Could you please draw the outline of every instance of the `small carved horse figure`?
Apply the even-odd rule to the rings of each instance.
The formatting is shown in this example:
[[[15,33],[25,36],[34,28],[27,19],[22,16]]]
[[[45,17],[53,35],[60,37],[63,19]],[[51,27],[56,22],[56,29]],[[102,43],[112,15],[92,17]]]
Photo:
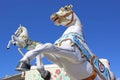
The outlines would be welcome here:
[[[10,44],[14,44],[14,45],[18,46],[18,50],[23,57],[24,55],[21,50],[21,48],[25,48],[27,46],[28,36],[28,32],[26,28],[20,25],[19,27],[14,34],[14,35],[11,36],[11,40],[8,42],[7,49],[11,48],[10,47]]]
[[[79,19],[72,9],[72,5],[70,5],[68,6],[62,7],[55,13],[51,15],[51,19],[55,24],[59,26],[59,25],[66,26],[67,29],[65,31],[62,35],[54,44],[50,43],[46,43],[38,47],[33,50],[27,52],[24,57],[20,60],[18,65],[16,68],[16,70],[23,70],[27,69],[27,67],[25,68],[19,65],[26,65],[30,64],[30,61],[38,55],[44,52],[45,56],[49,56],[48,58],[53,62],[60,66],[60,67],[64,68],[64,69],[70,78],[72,80],[114,80],[114,79],[111,75],[108,69],[102,63],[90,50],[87,45],[84,39],[82,31],[82,27],[81,23]],[[56,57],[56,59],[50,56],[49,55]],[[44,79],[47,80],[51,80],[48,78]]]
[[[23,48],[30,51],[31,50],[35,49],[35,47],[36,49],[39,44],[39,46],[43,45],[39,42],[34,41],[29,39],[28,32],[26,28],[26,27],[20,25],[18,29],[16,30],[15,34],[11,36],[11,40],[8,42],[7,49],[10,49],[10,44],[13,44],[18,47],[18,51],[23,57],[24,55],[24,54],[21,49]],[[37,68],[43,78],[44,78],[45,75],[49,74],[49,72],[44,70],[44,67],[42,66],[44,66],[42,62],[42,57],[45,55],[42,54],[40,54],[36,56],[37,66]],[[23,67],[27,67],[29,71],[30,67],[30,65],[25,66]]]

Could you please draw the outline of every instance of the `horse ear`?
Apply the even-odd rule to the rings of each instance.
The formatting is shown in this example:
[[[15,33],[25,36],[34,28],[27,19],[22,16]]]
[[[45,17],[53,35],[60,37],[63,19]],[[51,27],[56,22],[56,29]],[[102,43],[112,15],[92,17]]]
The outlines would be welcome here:
[[[71,9],[73,8],[73,5],[69,4],[71,5],[67,6]]]
[[[64,9],[67,10],[71,10],[73,6],[71,5],[66,6],[68,5],[64,6]]]

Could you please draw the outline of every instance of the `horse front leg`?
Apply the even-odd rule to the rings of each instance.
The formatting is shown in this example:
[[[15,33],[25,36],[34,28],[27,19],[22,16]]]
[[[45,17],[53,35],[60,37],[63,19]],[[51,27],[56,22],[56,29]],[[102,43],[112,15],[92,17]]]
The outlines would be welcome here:
[[[7,45],[7,49],[10,49],[10,46],[12,42],[12,40],[10,40]]]
[[[25,55],[19,62],[19,63],[16,68],[17,71],[21,71],[30,70],[29,65],[30,65],[30,61],[36,57],[37,56],[43,53],[45,53],[46,55],[49,54],[47,55],[51,54],[63,57],[63,58],[67,58],[65,59],[75,63],[75,61],[76,63],[78,59],[76,55],[75,54],[75,48],[70,46],[63,47],[63,48],[55,46],[55,45],[50,43],[46,43],[46,44],[41,45],[34,49],[35,50],[28,51]],[[47,78],[47,77],[43,78],[45,79],[48,80],[46,79],[51,80]]]
[[[40,54],[36,56],[36,61],[37,69],[39,72],[44,71],[44,65],[42,61],[42,54]]]
[[[43,54],[40,54],[36,56],[36,61],[37,69],[41,75],[42,78],[44,78],[44,80],[49,80],[51,77],[51,75],[49,71],[47,70],[45,70],[43,62],[42,63]]]
[[[78,55],[76,55],[76,52],[74,51],[76,51],[74,47],[69,46],[63,47],[58,47],[53,44],[49,43],[47,43],[45,44],[41,46],[41,45],[33,50],[27,52],[25,55],[20,61],[18,65],[16,70],[20,70],[18,69],[23,70],[24,70],[26,69],[23,67],[18,66],[23,64],[24,65],[29,65],[30,61],[32,60],[38,55],[42,53],[51,54],[57,55],[62,57],[65,58],[65,59],[71,61],[69,62],[74,62],[74,63],[78,61]],[[27,66],[26,68],[27,69]]]
[[[18,52],[23,56],[24,56],[24,54],[21,49],[22,48],[18,48]]]
[[[10,45],[13,44],[15,44],[15,40],[14,39],[15,35],[12,35],[11,37],[11,41],[10,39],[7,45],[7,49],[10,49]]]
[[[15,45],[17,44],[17,41],[19,41],[18,37],[17,37],[14,35],[12,35],[11,38],[12,44]]]

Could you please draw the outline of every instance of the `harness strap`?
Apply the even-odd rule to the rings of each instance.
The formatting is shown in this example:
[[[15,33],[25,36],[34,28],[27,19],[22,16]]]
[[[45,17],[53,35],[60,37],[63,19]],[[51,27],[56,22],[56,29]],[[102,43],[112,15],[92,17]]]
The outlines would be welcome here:
[[[81,80],[94,80],[97,74],[93,69],[93,71],[91,75],[92,76],[90,76],[86,78]]]
[[[83,57],[84,55],[89,62],[90,62],[90,61],[92,57],[92,55],[87,51],[89,50],[85,50],[87,49],[81,44],[80,40],[84,42],[85,42],[85,41],[82,35],[79,34],[74,32],[73,32],[66,34],[59,38],[55,43],[55,44],[59,45],[57,44],[62,44],[60,43],[67,39],[71,40],[72,44],[73,43],[77,46],[79,46],[77,47],[81,50]]]
[[[105,67],[99,59],[95,56],[93,56],[90,63],[92,64],[93,68],[103,80],[111,80],[110,74],[108,68]]]
[[[72,18],[71,18],[70,22],[65,25],[66,26],[70,25],[73,21],[74,16],[72,11],[69,13],[72,14]]]

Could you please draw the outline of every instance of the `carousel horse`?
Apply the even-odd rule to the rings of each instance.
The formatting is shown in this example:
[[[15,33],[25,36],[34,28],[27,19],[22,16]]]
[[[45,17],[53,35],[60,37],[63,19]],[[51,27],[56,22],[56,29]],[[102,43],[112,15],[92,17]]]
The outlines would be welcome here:
[[[61,37],[57,40],[56,40],[54,44],[50,43],[46,43],[41,46],[39,46],[33,50],[27,52],[24,57],[20,60],[16,68],[16,70],[20,71],[20,70],[22,71],[26,69],[26,70],[29,68],[25,67],[21,67],[23,66],[28,65],[30,65],[30,61],[31,61],[38,55],[44,52],[45,56],[48,56],[50,57],[48,57],[51,61],[56,63],[58,66],[62,67],[70,78],[70,80],[114,80],[114,76],[113,78],[110,73],[111,71],[105,66],[104,65],[90,50],[87,45],[83,36],[82,30],[82,26],[80,21],[79,19],[72,9],[72,5],[68,5],[70,6],[61,7],[58,11],[51,15],[50,19],[58,26],[60,25],[62,26],[66,26],[67,29],[64,32]],[[55,60],[54,58],[49,56],[50,54],[56,58]],[[51,80],[47,78],[46,78],[45,80]],[[21,64],[22,66],[20,66]]]
[[[11,39],[8,43],[7,48],[8,50],[10,48],[10,44],[14,44],[14,45],[18,46],[18,50],[23,57],[24,55],[21,50],[22,47],[23,49],[26,45],[26,41],[28,40],[28,33],[26,28],[21,26],[22,25],[20,25],[14,34],[14,35],[11,36]]]
[[[27,31],[26,27],[20,25],[19,27],[14,34],[14,35],[11,36],[11,40],[8,42],[7,49],[10,49],[10,44],[13,44],[18,47],[18,51],[23,57],[24,55],[24,54],[21,49],[23,49],[23,48],[27,50],[32,50],[36,48],[37,48],[38,44],[39,46],[42,45],[40,42],[37,42],[29,39],[28,33],[28,29]],[[40,54],[36,56],[37,65],[36,63],[37,67],[37,69],[40,73],[42,77],[43,77],[48,74],[50,73],[46,70],[46,72],[44,68],[43,66],[44,66],[42,62],[42,58],[45,56],[42,54]],[[27,65],[28,69],[30,69],[30,65]]]

